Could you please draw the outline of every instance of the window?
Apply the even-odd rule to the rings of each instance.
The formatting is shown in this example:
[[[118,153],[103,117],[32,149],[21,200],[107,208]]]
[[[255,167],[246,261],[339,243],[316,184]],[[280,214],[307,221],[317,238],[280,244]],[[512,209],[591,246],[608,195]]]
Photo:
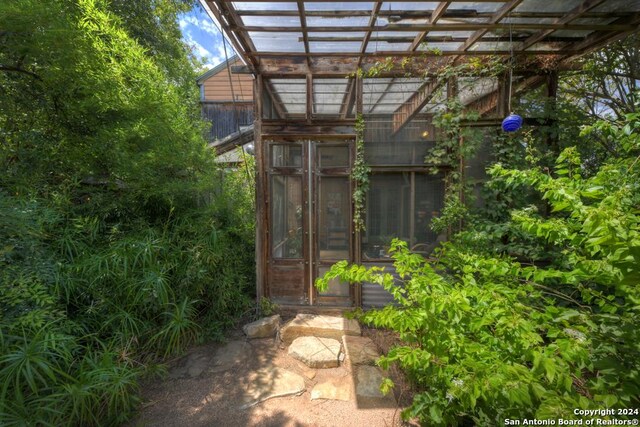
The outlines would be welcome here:
[[[303,236],[302,215],[302,180],[300,176],[288,175],[275,175],[271,177],[272,196],[271,223],[272,227],[271,234],[272,237],[271,242],[272,257],[276,258],[302,258],[302,240]]]
[[[430,228],[431,220],[439,215],[443,205],[444,185],[442,175],[432,175],[420,172],[380,172],[371,174],[370,187],[367,199],[366,222],[366,229],[362,241],[362,259],[388,259],[388,251],[391,240],[396,237],[406,241],[414,251],[427,254],[431,252],[443,237],[436,234]]]

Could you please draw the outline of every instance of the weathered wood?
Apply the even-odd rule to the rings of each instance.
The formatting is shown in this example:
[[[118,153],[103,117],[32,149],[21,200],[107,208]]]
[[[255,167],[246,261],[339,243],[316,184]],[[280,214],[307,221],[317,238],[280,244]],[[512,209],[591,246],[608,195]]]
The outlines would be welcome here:
[[[232,92],[235,94],[235,101],[246,101],[251,102],[253,99],[253,78],[248,75],[234,75],[231,77],[232,87],[229,82],[228,68],[224,67],[223,69],[199,82],[203,88],[204,96],[204,101],[230,101],[234,100]],[[239,63],[239,59],[231,60],[231,65]]]
[[[219,103],[202,103],[201,109],[203,119],[212,125],[207,134],[208,141],[220,140],[237,131],[238,125],[242,127],[253,124],[254,118],[254,110],[253,103],[235,103],[229,102]]]
[[[580,17],[581,15],[604,2],[606,0],[584,0],[584,1],[562,17],[555,20],[553,24],[566,24]],[[526,49],[542,39],[555,30],[551,29],[544,29],[529,37],[523,44],[523,49]]]
[[[610,32],[631,30],[630,26],[622,24],[586,24],[532,23],[516,23],[502,24],[498,23],[492,24],[472,22],[472,23],[424,24],[390,24],[383,26],[307,26],[306,31],[311,32],[372,32],[383,33],[388,31],[401,32],[430,31],[448,31],[497,30],[565,30],[588,31],[606,31]],[[269,32],[286,33],[290,32],[299,33],[304,29],[299,26],[251,26],[239,25],[232,28],[236,31],[243,30],[247,32]]]
[[[355,36],[315,36],[307,38],[309,41],[318,42],[359,42],[363,38]],[[446,35],[448,36],[427,36],[422,39],[422,42],[429,43],[444,43],[449,42],[454,43],[458,43],[467,41],[469,37],[455,36]],[[407,43],[411,42],[416,38],[407,36],[375,36],[370,38],[370,42]],[[519,36],[510,37],[508,36],[486,36],[482,37],[482,42],[509,42],[507,41],[522,42],[529,37]],[[560,37],[551,35],[544,38],[543,41],[551,43],[564,42],[573,42],[583,40],[584,36],[562,36]]]
[[[355,101],[356,109],[356,115],[361,115],[363,112],[363,80],[361,76],[357,76],[355,81],[356,95],[356,103]]]
[[[401,20],[402,19],[431,18],[435,10],[428,10],[380,10],[378,16]],[[370,16],[370,12],[366,10],[318,10],[316,11],[306,10],[306,17],[317,17],[338,18],[356,16],[354,17]],[[455,9],[455,4],[443,13],[442,18],[489,18],[493,16],[495,12],[484,12],[471,9]],[[294,10],[259,10],[237,9],[238,14],[242,16],[283,16],[298,17],[298,12]],[[563,16],[563,12],[543,11],[525,11],[523,12],[512,12],[508,15],[513,18],[532,18],[536,19],[549,18],[559,18]],[[625,13],[613,12],[591,12],[581,15],[586,18],[615,18],[625,16]]]
[[[267,289],[266,271],[267,251],[266,243],[268,235],[266,234],[267,226],[267,222],[265,200],[266,195],[265,176],[264,149],[262,139],[262,104],[264,87],[263,86],[263,79],[261,75],[257,75],[254,81],[254,93],[256,94],[254,106],[254,115],[256,119],[254,123],[254,147],[256,166],[255,183],[256,187],[255,202],[256,211],[255,244],[256,280],[256,297],[258,301],[266,295]]]
[[[418,55],[423,57],[464,56],[508,56],[512,55],[519,56],[538,56],[568,54],[578,54],[578,49],[542,49],[533,51],[529,50],[525,51],[517,50],[513,51],[507,50],[496,50],[488,49],[486,50],[474,50],[461,53],[461,51],[437,50],[432,51],[430,50],[420,51],[419,53],[406,51],[381,51],[361,53],[347,52],[312,52],[308,54],[297,52],[284,52],[266,51],[256,52],[255,56],[261,58],[298,58],[304,60],[307,58],[352,58],[356,59],[360,58],[369,58],[377,62],[385,61],[388,58],[395,58],[412,57]],[[357,68],[352,65],[347,74],[354,73]]]
[[[306,97],[305,116],[306,120],[310,123],[313,116],[314,99],[313,92],[313,78],[311,73],[306,76]]]
[[[510,12],[518,6],[523,0],[512,0],[502,6],[495,14],[491,16],[489,22],[492,26],[497,23],[501,20]],[[467,39],[464,43],[458,50],[461,51],[467,51],[473,44],[484,36],[489,30],[488,28],[483,28],[478,30]]]
[[[408,100],[399,107],[393,114],[393,133],[397,133],[414,117],[419,113],[422,109],[432,98],[440,87],[444,84],[444,80],[440,79],[430,79],[427,83],[419,88],[417,92],[410,96]]]
[[[451,3],[451,1],[441,1],[434,11],[430,17],[430,24],[435,24],[444,14],[448,7]],[[409,48],[410,51],[415,51],[419,45],[423,42],[423,40],[429,32],[429,30],[424,30],[419,33],[413,40]]]
[[[237,53],[243,58],[245,63],[250,64],[256,67],[258,63],[257,59],[250,55],[252,44],[248,45],[245,43],[241,43],[235,34],[233,38],[228,30],[227,33],[228,38]],[[205,0],[209,10],[210,10],[216,19],[224,29],[230,30],[233,23],[229,22],[225,19],[224,19],[222,11],[218,7],[217,2],[212,0]]]
[[[285,118],[287,115],[286,109],[285,109],[282,101],[277,93],[268,80],[263,80],[262,85],[266,94],[268,94],[271,99],[277,114],[280,118]]]
[[[510,113],[510,99],[509,88],[511,77],[509,73],[504,73],[498,77],[498,88],[496,94],[497,98],[495,102],[496,104],[496,112],[498,117],[503,117]],[[484,110],[484,112],[480,112],[481,116],[489,112]]]

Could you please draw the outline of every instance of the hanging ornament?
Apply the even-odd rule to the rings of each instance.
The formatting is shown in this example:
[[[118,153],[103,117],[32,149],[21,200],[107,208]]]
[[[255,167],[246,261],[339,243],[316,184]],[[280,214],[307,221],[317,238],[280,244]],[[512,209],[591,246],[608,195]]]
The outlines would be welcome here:
[[[518,130],[522,127],[523,122],[523,118],[519,115],[515,114],[512,111],[502,122],[502,127],[503,131],[508,132],[514,132]],[[510,24],[509,29],[510,51],[509,82],[508,91],[508,102],[509,110],[511,107],[512,83],[513,78],[514,58],[513,49],[512,30]]]
[[[523,118],[519,115],[512,113],[502,121],[502,127],[503,131],[508,132],[514,132],[521,128],[523,123]]]

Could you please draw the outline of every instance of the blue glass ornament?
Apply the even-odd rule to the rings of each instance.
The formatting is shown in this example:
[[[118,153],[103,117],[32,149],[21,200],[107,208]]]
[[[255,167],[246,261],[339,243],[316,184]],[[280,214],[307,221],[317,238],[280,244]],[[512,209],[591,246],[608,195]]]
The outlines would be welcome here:
[[[506,132],[514,132],[521,128],[523,123],[523,119],[521,116],[512,113],[503,120],[502,125],[502,129]]]

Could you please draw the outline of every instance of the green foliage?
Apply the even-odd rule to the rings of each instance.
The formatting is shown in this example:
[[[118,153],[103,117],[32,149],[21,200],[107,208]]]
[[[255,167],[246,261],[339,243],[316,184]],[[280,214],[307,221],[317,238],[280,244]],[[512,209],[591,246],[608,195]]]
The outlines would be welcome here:
[[[385,369],[397,362],[420,389],[404,416],[417,418],[429,425],[454,425],[472,422],[478,425],[502,425],[506,419],[571,417],[574,409],[626,408],[640,405],[640,291],[637,285],[640,275],[640,119],[636,114],[627,116],[622,124],[601,122],[583,131],[586,137],[593,131],[616,140],[622,154],[605,162],[593,175],[585,176],[577,147],[564,150],[557,158],[553,170],[531,164],[529,168],[515,169],[497,165],[490,169],[491,183],[510,193],[526,191],[539,196],[549,209],[543,216],[535,205],[512,210],[510,229],[504,234],[516,242],[538,242],[550,257],[540,265],[525,264],[489,244],[484,229],[474,224],[441,249],[431,265],[422,256],[408,252],[407,244],[395,239],[391,251],[398,279],[378,267],[368,268],[339,262],[315,285],[322,290],[333,277],[356,283],[378,283],[393,295],[396,304],[362,314],[361,321],[399,332],[402,342],[377,362]]]
[[[358,115],[355,126],[356,138],[356,155],[351,173],[351,177],[355,183],[355,188],[352,195],[354,203],[354,216],[353,220],[355,229],[361,231],[365,229],[365,221],[364,216],[366,195],[369,189],[369,179],[370,167],[365,163],[364,152],[364,141],[365,121],[363,115]]]
[[[122,425],[138,406],[139,380],[163,369],[156,367],[163,357],[181,353],[190,343],[221,335],[224,328],[249,307],[255,281],[253,250],[253,184],[240,172],[221,173],[203,139],[191,62],[179,38],[176,13],[188,5],[179,1],[108,2],[89,0],[70,2],[20,0],[0,3],[0,38],[5,48],[0,53],[0,332],[0,425]]]

